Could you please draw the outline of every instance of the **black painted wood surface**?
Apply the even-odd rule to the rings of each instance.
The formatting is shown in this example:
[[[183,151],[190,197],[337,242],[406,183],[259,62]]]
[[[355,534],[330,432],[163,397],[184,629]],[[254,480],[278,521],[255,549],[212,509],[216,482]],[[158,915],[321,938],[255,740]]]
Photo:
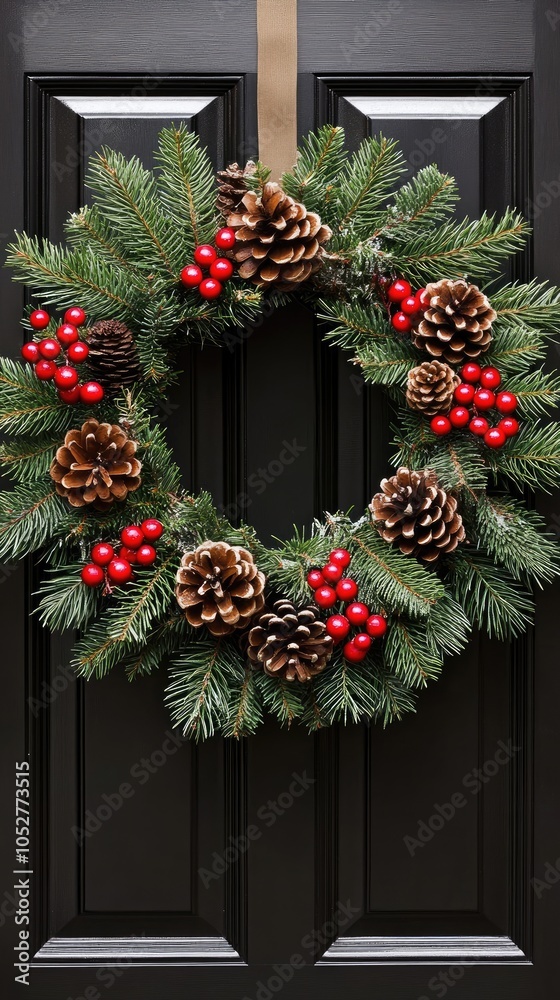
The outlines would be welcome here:
[[[69,641],[47,638],[29,615],[39,569],[4,567],[1,611],[5,654],[1,716],[3,801],[0,870],[0,984],[8,1000],[24,989],[13,982],[13,773],[16,760],[30,759],[34,776],[33,968],[28,996],[42,1000],[112,995],[117,1000],[284,996],[402,1000],[451,995],[462,1000],[549,1000],[554,994],[560,886],[535,893],[530,882],[558,857],[558,693],[554,590],[540,597],[536,634],[509,647],[477,640],[420,699],[419,713],[387,731],[355,727],[311,737],[269,725],[240,747],[217,740],[198,748],[172,740],[161,700],[165,672],[131,686],[120,676],[82,686],[67,673]],[[513,266],[512,275],[560,278],[556,249],[560,213],[554,185],[560,173],[557,104],[559,19],[545,0],[452,0],[299,0],[300,123],[302,132],[327,120],[346,125],[350,147],[380,128],[401,140],[412,171],[432,159],[459,177],[464,211],[474,214],[514,203],[534,219],[535,235],[530,251]],[[0,191],[0,242],[21,227],[59,239],[64,215],[83,203],[83,156],[104,142],[149,161],[158,127],[184,116],[207,143],[216,164],[255,153],[255,1],[127,2],[6,0],[1,10],[3,55],[1,118],[4,153]],[[327,508],[363,506],[388,466],[389,414],[379,393],[365,391],[349,363],[323,344],[312,315],[292,305],[218,349],[182,353],[183,380],[161,415],[189,486],[209,488],[230,514],[248,517],[265,537],[286,532]],[[23,292],[0,271],[3,353],[17,356]],[[442,828],[415,850],[405,839],[443,813]],[[504,762],[478,790],[472,773],[500,754]],[[558,496],[539,501],[553,530],[559,529]],[[133,790],[117,809],[115,795],[124,782]],[[299,455],[280,469],[286,441]],[[465,800],[452,817],[445,805],[462,793]]]

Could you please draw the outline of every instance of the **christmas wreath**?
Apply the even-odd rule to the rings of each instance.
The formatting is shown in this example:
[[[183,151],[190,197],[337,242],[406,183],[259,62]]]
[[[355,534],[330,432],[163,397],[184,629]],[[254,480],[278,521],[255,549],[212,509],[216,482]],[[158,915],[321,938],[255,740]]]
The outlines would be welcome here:
[[[162,130],[154,171],[107,148],[92,159],[87,180],[94,202],[68,218],[64,247],[23,234],[9,248],[8,264],[39,300],[25,311],[22,360],[0,360],[0,427],[7,433],[0,460],[16,485],[0,496],[0,556],[13,560],[41,550],[45,567],[36,611],[45,627],[79,630],[73,665],[83,678],[102,677],[117,667],[136,679],[169,662],[170,681],[166,696],[174,722],[195,738],[252,734],[268,711],[285,724],[298,720],[314,730],[337,721],[391,720],[414,708],[417,692],[441,671],[444,656],[462,650],[474,625],[501,639],[520,634],[531,620],[531,590],[559,574],[558,550],[543,521],[524,501],[518,484],[541,491],[560,481],[560,427],[545,416],[560,397],[560,379],[541,367],[549,340],[560,328],[560,293],[543,283],[503,283],[499,274],[508,257],[525,245],[529,228],[516,212],[457,222],[453,216],[457,195],[454,179],[429,165],[399,187],[405,164],[396,144],[382,137],[366,139],[354,155],[346,155],[343,130],[328,125],[306,139],[293,170],[274,183],[261,163],[233,164],[214,176],[209,157],[184,126]],[[156,412],[175,375],[175,350],[182,343],[220,342],[229,327],[242,327],[293,296],[306,300],[323,323],[325,339],[348,352],[368,383],[386,386],[394,412],[395,466],[360,517],[335,512],[273,547],[264,546],[250,525],[229,523],[208,493],[185,490]]]

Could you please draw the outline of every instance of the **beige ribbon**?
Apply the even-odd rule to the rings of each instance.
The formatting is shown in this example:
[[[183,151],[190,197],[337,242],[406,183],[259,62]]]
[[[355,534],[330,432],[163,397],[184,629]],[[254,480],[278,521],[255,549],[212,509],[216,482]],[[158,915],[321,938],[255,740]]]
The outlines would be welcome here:
[[[257,82],[259,159],[271,169],[271,180],[279,180],[281,174],[295,164],[297,145],[297,0],[257,0],[258,75]]]

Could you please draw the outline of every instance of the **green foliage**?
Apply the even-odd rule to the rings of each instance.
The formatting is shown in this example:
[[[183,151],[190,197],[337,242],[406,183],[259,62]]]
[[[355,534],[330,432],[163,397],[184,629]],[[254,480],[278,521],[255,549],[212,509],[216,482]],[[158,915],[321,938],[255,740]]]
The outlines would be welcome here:
[[[178,260],[178,266],[184,266],[180,263],[189,259],[197,245],[212,242],[216,229],[214,173],[207,151],[201,148],[198,136],[188,131],[185,124],[161,130],[159,141],[157,185],[162,203],[172,223],[171,227],[177,234],[181,255]]]
[[[522,426],[520,433],[508,441],[505,446],[489,455],[488,460],[497,476],[507,477],[516,484],[523,483],[535,489],[549,491],[560,482],[560,424],[554,422],[544,426],[540,422]]]
[[[22,364],[3,357],[0,361],[0,430],[24,438],[24,442],[17,443],[24,448],[31,438],[44,440],[43,434],[48,433],[60,437],[72,425],[73,409],[60,401],[52,384],[39,380],[31,366]]]
[[[519,401],[520,419],[526,418],[533,420],[546,414],[548,409],[553,409],[560,400],[560,377],[554,374],[546,373],[542,368],[531,372],[510,376],[504,386],[509,391],[515,393]]]
[[[515,578],[528,584],[534,583],[542,587],[544,583],[550,583],[560,572],[558,544],[546,532],[546,522],[536,511],[529,510],[519,501],[500,496],[485,496],[480,499],[476,509],[476,528],[480,545]]]
[[[491,295],[492,305],[498,315],[494,326],[497,330],[518,326],[526,330],[533,330],[537,332],[560,332],[560,291],[546,282],[540,283],[535,279],[526,285],[516,282],[502,287]]]
[[[230,696],[232,684],[236,688],[244,674],[244,662],[235,643],[226,640],[210,641],[204,639],[192,643],[174,662],[170,670],[170,682],[165,696],[174,725],[181,727],[183,734],[196,740],[209,738],[223,726],[231,726],[231,705]]]
[[[521,634],[529,623],[533,608],[530,596],[508,572],[482,552],[464,552],[457,553],[450,563],[449,580],[455,598],[473,624],[486,630],[491,637],[504,640]]]
[[[64,509],[62,500],[55,492],[51,481],[40,480],[26,484],[19,484],[13,491],[0,493],[0,559],[17,559],[36,551],[60,531],[61,515]]]
[[[489,273],[499,270],[506,258],[523,248],[529,229],[522,217],[509,209],[500,220],[484,213],[480,219],[472,221],[467,219],[459,223],[450,222],[392,246],[379,255],[388,268],[393,268],[399,273],[406,274],[409,280],[422,284],[434,280],[434,276],[460,277],[467,273],[473,278],[485,277]]]
[[[347,159],[344,132],[341,128],[326,124],[315,133],[310,133],[298,150],[297,162],[292,172],[286,173],[281,177],[281,183],[285,191],[293,198],[304,203],[308,210],[319,212],[323,221],[328,223],[332,218],[336,204],[335,200],[339,190],[340,176]]]
[[[369,237],[380,221],[380,209],[392,192],[395,184],[406,168],[403,156],[396,143],[381,136],[365,139],[340,173],[338,200],[338,231],[346,237],[350,245],[357,239]]]
[[[56,570],[50,570],[47,579],[42,583],[39,593],[41,597],[37,610],[41,623],[52,630],[78,629],[84,627],[87,623],[100,609],[100,590],[86,586],[81,580],[80,573],[84,564],[75,562]]]
[[[410,182],[403,185],[394,195],[393,202],[381,224],[378,235],[385,238],[391,238],[393,230],[397,231],[400,239],[413,238],[416,234],[432,228],[454,211],[459,196],[455,179],[447,174],[442,174],[435,165],[431,164],[418,171]]]

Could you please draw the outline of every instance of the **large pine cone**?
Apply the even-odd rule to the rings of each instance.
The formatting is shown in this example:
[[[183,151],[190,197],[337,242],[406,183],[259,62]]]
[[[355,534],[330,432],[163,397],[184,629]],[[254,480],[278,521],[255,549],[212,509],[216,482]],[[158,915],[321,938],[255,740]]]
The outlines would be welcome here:
[[[395,476],[381,481],[381,491],[375,495],[370,508],[379,531],[385,541],[395,544],[404,554],[417,556],[426,562],[435,562],[442,553],[450,553],[465,539],[465,533],[461,516],[457,511],[457,500],[440,488],[436,474],[431,470],[413,471],[401,466]]]
[[[65,437],[64,445],[58,449],[50,468],[50,474],[55,483],[56,492],[67,499],[72,506],[79,507],[91,504],[96,510],[107,510],[114,501],[124,501],[129,493],[135,491],[141,484],[140,473],[141,463],[135,456],[137,445],[119,425],[99,422],[91,417],[78,429],[70,430]]]
[[[410,408],[421,413],[427,417],[432,417],[441,413],[447,413],[452,406],[454,390],[460,382],[460,378],[449,365],[438,361],[427,361],[409,371],[406,394],[406,402]]]
[[[275,602],[273,611],[265,611],[249,632],[248,657],[253,666],[263,670],[269,676],[289,680],[307,681],[324,669],[332,653],[333,641],[326,631],[325,625],[317,616],[317,611],[310,606],[298,610],[288,599]]]
[[[321,245],[331,237],[330,227],[321,224],[320,217],[287,195],[277,183],[268,182],[264,186],[261,194],[248,192],[244,195],[239,212],[228,217],[228,225],[236,230],[236,243],[231,253],[234,260],[241,265],[238,272],[242,278],[249,279],[259,286],[273,286],[281,290],[293,289],[320,268],[323,251]]]
[[[188,621],[194,627],[205,625],[214,636],[223,636],[246,626],[252,617],[264,607],[265,575],[257,569],[251,554],[242,548],[222,542],[206,541],[195,550],[184,554],[176,578],[176,598]]]
[[[425,286],[430,299],[430,304],[424,309],[423,316],[411,335],[414,346],[425,350],[434,357],[444,359],[454,365],[475,358],[488,349],[492,339],[491,326],[497,315],[492,308],[486,295],[475,286],[462,279],[456,281],[445,279]]]
[[[87,340],[89,348],[88,362],[91,376],[97,381],[111,394],[117,394],[122,388],[127,388],[140,378],[141,372],[133,334],[123,322],[109,319],[96,322],[88,329]]]
[[[216,207],[226,219],[233,213],[237,213],[240,209],[242,200],[248,189],[246,179],[255,173],[256,166],[250,159],[242,169],[237,163],[233,163],[217,174],[218,188]]]

